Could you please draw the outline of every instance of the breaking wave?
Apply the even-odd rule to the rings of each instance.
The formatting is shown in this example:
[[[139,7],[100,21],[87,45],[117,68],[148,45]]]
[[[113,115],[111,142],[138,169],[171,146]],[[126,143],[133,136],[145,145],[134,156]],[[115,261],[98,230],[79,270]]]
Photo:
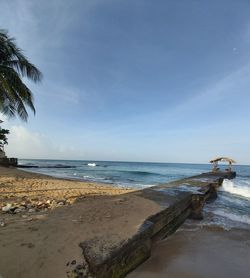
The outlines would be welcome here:
[[[250,198],[250,185],[249,180],[236,180],[234,181],[225,179],[223,182],[222,186],[222,190],[226,192],[228,192],[232,194],[238,195],[246,198]]]
[[[213,214],[218,215],[222,217],[224,217],[232,221],[238,222],[250,225],[250,217],[247,215],[243,215],[237,214],[227,211],[226,211],[222,209],[217,209],[213,211]]]

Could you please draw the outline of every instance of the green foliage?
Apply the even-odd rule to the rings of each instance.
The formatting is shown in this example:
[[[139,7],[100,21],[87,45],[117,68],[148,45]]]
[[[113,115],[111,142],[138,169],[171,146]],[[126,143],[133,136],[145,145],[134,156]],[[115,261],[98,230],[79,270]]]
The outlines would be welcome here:
[[[8,139],[6,135],[9,134],[9,130],[5,129],[0,129],[0,149],[2,149],[5,144],[8,144]]]
[[[25,77],[29,79],[34,82],[38,82],[42,79],[42,75],[40,71],[32,64],[31,64],[23,54],[21,49],[16,46],[14,38],[9,37],[7,31],[3,30],[0,30],[0,112],[10,117],[19,116],[22,120],[27,121],[28,113],[25,107],[29,107],[35,114],[35,108],[33,102],[33,97],[32,93],[28,87],[23,83],[22,78]]]

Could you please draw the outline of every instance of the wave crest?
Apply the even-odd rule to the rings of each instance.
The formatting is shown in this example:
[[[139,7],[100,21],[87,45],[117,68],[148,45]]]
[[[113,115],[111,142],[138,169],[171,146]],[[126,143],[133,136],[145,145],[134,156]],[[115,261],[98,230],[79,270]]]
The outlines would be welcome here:
[[[232,221],[234,221],[250,225],[250,219],[248,215],[241,215],[233,213],[232,212],[226,211],[222,209],[217,209],[213,211],[214,214],[219,216],[224,217]]]
[[[228,193],[239,195],[246,198],[250,198],[250,186],[241,184],[236,182],[234,183],[233,181],[225,179],[223,182],[222,187],[222,189],[226,192],[230,192]]]

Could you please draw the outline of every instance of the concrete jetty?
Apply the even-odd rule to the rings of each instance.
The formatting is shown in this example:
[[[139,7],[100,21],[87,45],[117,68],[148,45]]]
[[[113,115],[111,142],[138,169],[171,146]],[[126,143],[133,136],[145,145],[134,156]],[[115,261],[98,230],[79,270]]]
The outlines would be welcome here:
[[[161,209],[156,214],[147,216],[144,222],[133,236],[128,238],[126,236],[118,242],[110,242],[103,238],[94,238],[80,243],[84,257],[88,265],[88,271],[84,277],[111,278],[125,277],[126,275],[149,257],[151,252],[151,247],[154,241],[162,239],[168,236],[176,230],[186,219],[190,217],[194,219],[203,219],[202,211],[206,201],[216,198],[217,194],[217,189],[222,183],[224,179],[235,179],[236,173],[232,171],[218,171],[205,173],[195,176],[155,186],[131,193],[135,195],[152,201],[158,204]],[[76,269],[73,277],[83,277],[80,272]]]

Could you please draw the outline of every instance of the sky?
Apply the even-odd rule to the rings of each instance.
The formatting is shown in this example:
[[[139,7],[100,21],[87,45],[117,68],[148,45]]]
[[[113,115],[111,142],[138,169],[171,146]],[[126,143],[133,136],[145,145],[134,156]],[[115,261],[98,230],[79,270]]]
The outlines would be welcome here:
[[[24,158],[142,161],[205,163],[216,156],[228,156],[233,158],[240,164],[250,164],[250,16],[250,1],[246,0],[191,0],[187,1],[159,0],[63,0],[0,0],[0,29],[7,29],[28,58],[42,71],[44,78],[40,84],[34,84],[24,80],[32,90],[35,99],[36,115],[30,114],[27,124],[16,119],[0,118],[5,120],[1,128],[10,128],[9,144],[6,148],[7,156]]]

